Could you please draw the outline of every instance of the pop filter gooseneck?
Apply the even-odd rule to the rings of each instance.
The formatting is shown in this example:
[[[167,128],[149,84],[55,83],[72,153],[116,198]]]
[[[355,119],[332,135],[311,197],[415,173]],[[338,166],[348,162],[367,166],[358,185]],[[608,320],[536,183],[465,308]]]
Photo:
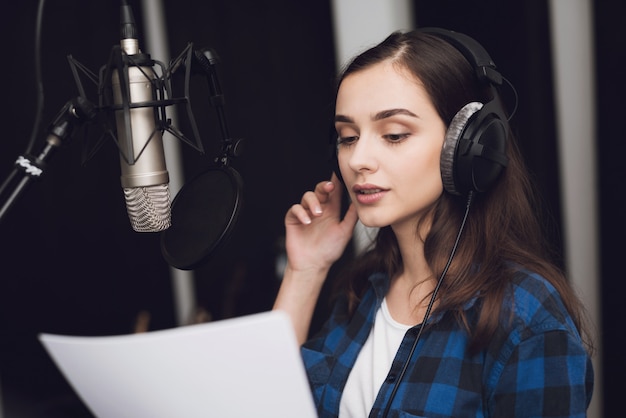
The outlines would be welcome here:
[[[229,165],[231,157],[235,157],[241,154],[241,141],[232,141],[227,126],[224,108],[224,101],[215,66],[217,59],[213,51],[204,49],[194,52],[195,64],[206,74],[209,85],[211,103],[216,107],[222,138],[222,154],[215,159],[213,166],[193,178],[181,188],[172,203],[172,226],[161,233],[161,248],[164,259],[173,267],[184,270],[191,270],[206,262],[214,251],[228,238],[238,217],[242,200],[242,180],[238,172]]]

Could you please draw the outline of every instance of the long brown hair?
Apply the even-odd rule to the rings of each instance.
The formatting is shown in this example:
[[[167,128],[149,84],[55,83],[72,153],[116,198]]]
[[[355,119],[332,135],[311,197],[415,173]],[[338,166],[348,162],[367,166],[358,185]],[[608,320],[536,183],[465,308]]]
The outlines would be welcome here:
[[[553,261],[552,253],[544,236],[538,213],[539,202],[513,135],[509,134],[507,153],[510,162],[492,189],[475,197],[458,249],[438,293],[437,311],[452,311],[471,334],[470,351],[475,352],[486,346],[497,328],[505,291],[520,266],[541,275],[556,288],[581,334],[585,336],[582,305],[568,283],[563,273]],[[475,101],[486,102],[493,93],[478,83],[470,64],[457,49],[441,39],[418,30],[406,33],[395,32],[381,43],[356,57],[341,74],[338,85],[347,76],[387,60],[413,74],[423,85],[443,121],[449,125],[456,112],[466,104]],[[424,242],[425,257],[436,278],[440,276],[447,262],[464,214],[466,200],[444,192],[432,208],[432,224]],[[372,249],[361,256],[351,269],[342,284],[347,287],[350,304],[353,308],[367,285],[368,275],[373,271],[385,271],[392,278],[402,270],[402,262],[397,242],[391,227],[382,227],[379,231]],[[479,295],[480,311],[477,321],[471,327],[463,309],[464,303]]]

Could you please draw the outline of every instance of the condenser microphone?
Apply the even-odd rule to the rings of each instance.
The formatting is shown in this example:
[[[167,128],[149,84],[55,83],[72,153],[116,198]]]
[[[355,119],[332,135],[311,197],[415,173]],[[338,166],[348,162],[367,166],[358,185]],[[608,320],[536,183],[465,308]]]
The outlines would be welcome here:
[[[169,185],[169,175],[166,167],[162,136],[162,131],[157,124],[158,116],[155,104],[159,100],[155,82],[158,78],[153,69],[154,62],[148,55],[140,51],[134,16],[127,1],[122,1],[121,11],[119,64],[111,73],[111,84],[117,131],[117,139],[120,152],[121,179],[128,215],[133,229],[138,232],[160,232],[171,226],[171,211]]]

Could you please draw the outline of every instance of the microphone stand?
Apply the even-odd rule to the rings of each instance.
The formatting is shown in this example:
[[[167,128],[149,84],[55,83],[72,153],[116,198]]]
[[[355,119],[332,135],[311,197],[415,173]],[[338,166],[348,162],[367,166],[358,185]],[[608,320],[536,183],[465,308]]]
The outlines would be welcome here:
[[[75,127],[93,119],[96,114],[96,106],[80,96],[67,102],[59,112],[50,126],[48,135],[43,148],[38,156],[28,155],[19,155],[12,171],[0,187],[0,198],[4,195],[5,191],[17,176],[21,174],[21,177],[0,208],[0,223],[8,212],[31,181],[41,178],[47,167],[47,163],[57,149],[61,147],[71,135]]]

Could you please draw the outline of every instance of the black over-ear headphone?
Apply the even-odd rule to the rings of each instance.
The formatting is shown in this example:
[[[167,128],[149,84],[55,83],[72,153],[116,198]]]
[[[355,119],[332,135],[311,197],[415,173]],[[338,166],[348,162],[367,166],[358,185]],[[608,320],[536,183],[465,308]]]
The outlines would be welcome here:
[[[496,182],[508,161],[506,150],[509,127],[506,116],[498,100],[497,86],[502,84],[503,78],[485,49],[474,39],[464,34],[438,28],[422,28],[421,32],[432,34],[444,40],[461,52],[475,70],[478,81],[491,87],[492,97],[486,104],[471,102],[462,107],[452,119],[445,136],[440,165],[442,178],[445,190],[452,194],[466,196],[470,191],[485,192]]]
[[[455,195],[467,196],[470,191],[485,192],[496,182],[508,161],[506,150],[509,127],[506,116],[498,100],[497,87],[502,84],[503,78],[485,49],[476,41],[467,35],[440,28],[421,28],[420,32],[431,34],[444,40],[462,53],[475,70],[478,81],[491,87],[492,97],[486,104],[471,102],[462,107],[453,118],[447,130],[442,150],[440,168],[445,191]],[[333,169],[343,183],[336,156],[336,141],[334,136],[331,144],[332,152],[331,156]]]

